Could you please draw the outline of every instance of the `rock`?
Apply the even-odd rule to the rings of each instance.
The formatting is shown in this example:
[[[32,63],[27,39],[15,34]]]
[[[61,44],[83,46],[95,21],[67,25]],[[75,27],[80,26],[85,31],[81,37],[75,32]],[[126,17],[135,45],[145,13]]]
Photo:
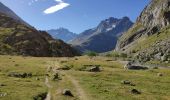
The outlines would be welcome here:
[[[58,70],[69,70],[74,66],[72,65],[65,65],[62,67],[56,69]]]
[[[141,94],[141,92],[136,89],[132,89],[131,92],[133,94]]]
[[[96,65],[96,66],[90,68],[89,71],[92,72],[100,72],[101,71],[99,66]]]
[[[32,77],[32,73],[20,73],[16,72],[12,72],[7,75],[10,77],[14,77],[21,78],[25,78]]]
[[[120,82],[125,85],[136,86],[135,84],[127,80],[124,80]]]
[[[163,74],[162,73],[158,73],[157,76],[163,76]]]
[[[131,84],[131,82],[127,80],[124,80],[120,83],[125,84]]]
[[[5,97],[7,94],[8,93],[0,93],[0,97]]]
[[[37,77],[36,78],[37,81],[41,79]]]
[[[0,86],[7,86],[4,84],[0,83]]]
[[[165,54],[161,57],[161,61],[167,61],[168,60],[168,56]]]
[[[131,86],[137,86],[133,83],[130,83]]]
[[[45,100],[45,99],[47,96],[47,92],[43,93],[41,93],[33,97],[33,100]]]
[[[62,94],[66,96],[70,96],[73,97],[73,95],[69,89],[64,89],[62,93]]]
[[[58,73],[54,73],[52,80],[59,80],[60,78],[59,79],[59,74]]]
[[[139,66],[131,65],[133,66],[127,66],[127,69],[132,70],[144,70],[149,69],[147,67]]]
[[[75,60],[78,60],[78,58],[75,58]]]

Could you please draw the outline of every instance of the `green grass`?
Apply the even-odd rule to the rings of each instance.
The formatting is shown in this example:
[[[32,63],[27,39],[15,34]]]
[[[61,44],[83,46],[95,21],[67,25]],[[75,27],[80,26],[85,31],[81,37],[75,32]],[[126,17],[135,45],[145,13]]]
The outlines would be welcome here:
[[[88,99],[89,100],[168,100],[170,97],[170,89],[169,85],[170,81],[170,69],[153,69],[137,71],[132,71],[123,69],[123,65],[119,61],[115,61],[108,57],[99,57],[101,56],[94,57],[90,57],[86,56],[69,58],[38,58],[32,57],[10,56],[0,56],[0,83],[7,86],[0,86],[0,93],[7,93],[7,95],[3,97],[0,97],[0,100],[33,100],[33,97],[41,93],[50,91],[53,100],[79,100],[79,94],[76,89],[74,85],[71,81],[67,76],[71,76],[77,81],[84,91]],[[45,85],[45,76],[48,67],[53,67],[66,66],[64,65],[71,66],[71,70],[65,71],[60,71],[59,74],[62,80],[53,81],[52,78],[53,72],[48,72],[49,76],[49,82],[52,87],[48,89]],[[82,71],[78,71],[85,65],[101,65],[102,71],[97,73]],[[6,76],[11,72],[23,72],[32,73],[34,77],[28,78],[17,78]],[[62,95],[61,93],[64,89],[70,89],[75,97],[67,97]],[[120,84],[122,80],[128,80],[136,84],[136,86],[132,86]],[[130,93],[131,89],[138,89],[142,93],[138,95]],[[162,73],[164,75],[161,77],[157,76],[158,73]],[[41,80],[36,80],[37,76]]]
[[[78,70],[82,69],[84,66],[82,65],[100,65],[102,67],[111,67],[109,68],[116,67],[120,67],[121,65],[122,64],[115,62],[117,61],[112,61],[108,62],[105,60],[113,60],[107,57],[102,57],[102,60],[101,57],[95,57],[81,56],[83,57],[75,58],[66,58],[60,59],[60,62],[61,66],[65,66],[65,65],[73,67],[73,69]],[[65,63],[62,63],[63,62]]]
[[[7,95],[3,97],[0,97],[0,100],[32,100],[34,96],[47,91],[47,89],[44,83],[45,74],[44,76],[44,74],[46,70],[45,63],[45,59],[28,57],[23,57],[5,56],[0,56],[0,82],[1,84],[5,84],[7,86],[1,86],[0,89],[0,94],[7,93]],[[29,72],[33,74],[33,77],[31,78],[17,78],[7,76],[9,75],[7,74],[11,72]],[[38,76],[40,79],[38,82],[36,79]]]
[[[78,60],[74,61],[70,59],[67,61],[67,65],[69,64],[73,65],[77,70],[77,66],[83,65],[86,64],[97,64],[102,65],[102,67],[103,71],[98,73],[94,73],[82,71],[78,71],[72,70],[68,71],[68,73],[76,78],[79,82],[87,94],[89,98],[89,100],[105,100],[103,99],[110,100],[168,100],[170,97],[170,89],[169,85],[170,81],[170,70],[164,69],[153,69],[142,71],[131,71],[125,70],[123,69],[123,65],[117,62],[111,61],[113,62],[107,62],[106,59],[101,57],[95,58],[94,57],[92,61],[85,57],[80,57],[82,58],[78,58]],[[137,86],[122,85],[121,82],[123,80],[129,80],[133,82]],[[143,93],[139,95],[135,95],[131,93],[131,89],[137,89]],[[158,77],[157,74],[159,73],[163,73],[163,77]]]

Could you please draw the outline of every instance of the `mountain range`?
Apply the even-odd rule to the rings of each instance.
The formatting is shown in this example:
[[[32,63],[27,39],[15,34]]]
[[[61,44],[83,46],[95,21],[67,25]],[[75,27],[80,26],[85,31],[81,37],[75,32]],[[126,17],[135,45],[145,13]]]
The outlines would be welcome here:
[[[55,39],[59,39],[63,40],[63,41],[68,43],[70,41],[76,38],[77,36],[78,35],[74,33],[69,31],[68,29],[64,28],[57,28],[59,29],[55,29],[47,30],[47,32]]]
[[[39,31],[34,28],[28,24],[19,17],[11,10],[7,7],[1,3],[0,4],[0,54],[20,55],[33,56],[44,57],[49,56],[74,56],[79,55],[79,53],[69,45],[60,40],[54,39],[47,33],[43,31]]]
[[[112,17],[109,18],[100,22],[98,26],[94,28],[90,29],[87,30],[79,34],[76,38],[69,42],[72,46],[76,48],[82,52],[90,51],[94,51],[99,53],[104,52],[110,51],[114,49],[116,45],[118,37],[124,32],[128,30],[133,24],[133,23],[128,17],[124,17],[121,19],[119,19]]]

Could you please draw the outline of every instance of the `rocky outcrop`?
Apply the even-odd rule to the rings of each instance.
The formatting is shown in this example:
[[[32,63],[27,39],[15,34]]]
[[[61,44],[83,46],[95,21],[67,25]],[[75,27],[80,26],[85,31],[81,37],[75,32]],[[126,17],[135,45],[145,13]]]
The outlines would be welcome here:
[[[145,60],[155,59],[157,58],[156,55],[159,55],[161,52],[166,55],[169,55],[169,49],[170,45],[168,41],[170,40],[169,26],[170,24],[170,1],[168,0],[152,0],[148,6],[146,7],[145,8],[139,17],[138,17],[136,22],[131,29],[120,37],[116,47],[116,50],[122,51],[128,53],[133,54],[139,58]],[[162,57],[158,57],[159,58],[161,58]]]

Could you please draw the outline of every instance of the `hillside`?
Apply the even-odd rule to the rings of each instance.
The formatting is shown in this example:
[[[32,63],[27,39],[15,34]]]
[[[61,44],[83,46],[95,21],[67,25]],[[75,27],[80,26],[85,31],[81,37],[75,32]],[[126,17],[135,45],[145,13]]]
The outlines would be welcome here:
[[[23,20],[10,9],[0,2],[0,13],[1,13],[5,14],[14,19],[18,22],[19,22],[31,28],[33,26],[31,26]]]
[[[120,50],[124,52],[128,53],[131,55],[133,55],[143,61],[157,60],[168,61],[170,60],[170,25],[170,1],[168,0],[152,0],[152,2],[146,7],[138,18],[136,22],[131,29],[130,29],[122,36],[120,38],[117,45],[116,49],[120,51]]]
[[[124,17],[121,19],[119,19],[111,17],[107,19],[102,21],[96,28],[90,29],[83,32],[79,35],[73,40],[69,43],[71,44],[76,48],[83,52],[89,51],[93,51],[101,53],[102,52],[106,52],[114,49],[116,45],[118,36],[119,36],[124,32],[128,30],[133,24],[128,17]]]
[[[38,31],[35,29],[28,26],[13,18],[9,15],[8,14],[0,13],[0,54],[18,55],[35,56],[72,56],[79,55],[76,50],[75,50],[72,48],[67,44],[60,40],[55,40],[49,35],[45,32],[42,32]]]
[[[69,31],[68,29],[62,28],[58,28],[60,29],[55,29],[47,30],[48,33],[55,39],[60,39],[64,41],[64,42],[68,42],[76,38],[77,36],[78,35],[74,33]]]

